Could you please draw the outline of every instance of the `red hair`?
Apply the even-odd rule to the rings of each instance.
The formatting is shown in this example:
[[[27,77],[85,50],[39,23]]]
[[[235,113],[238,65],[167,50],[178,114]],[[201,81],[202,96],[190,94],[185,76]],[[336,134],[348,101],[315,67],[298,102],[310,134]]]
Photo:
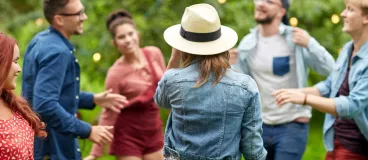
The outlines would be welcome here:
[[[44,129],[46,125],[42,122],[37,114],[33,112],[26,100],[14,94],[13,91],[3,88],[5,81],[8,76],[13,61],[14,47],[17,43],[16,41],[5,34],[0,32],[0,63],[3,67],[0,67],[0,97],[4,102],[13,112],[17,112],[21,114],[27,121],[34,131],[36,136],[43,137],[48,136]]]

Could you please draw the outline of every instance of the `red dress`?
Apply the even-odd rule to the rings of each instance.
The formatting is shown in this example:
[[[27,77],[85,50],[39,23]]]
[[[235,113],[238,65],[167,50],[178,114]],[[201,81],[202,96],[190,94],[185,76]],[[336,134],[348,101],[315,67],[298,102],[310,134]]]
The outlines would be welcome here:
[[[34,148],[33,149],[34,139],[34,131],[26,120],[18,113],[14,113],[14,115],[11,119],[7,120],[0,120],[0,160],[33,160]]]
[[[110,154],[118,156],[133,156],[140,157],[161,150],[164,144],[163,139],[162,123],[160,118],[159,109],[154,102],[153,99],[157,84],[159,80],[162,76],[165,68],[163,59],[159,60],[162,55],[158,48],[146,48],[142,49],[148,63],[144,68],[133,71],[127,66],[118,62],[113,67],[109,72],[110,74],[107,79],[107,86],[112,86],[113,90],[118,91],[127,97],[130,102],[121,112],[117,117],[114,129],[114,139],[111,145]]]

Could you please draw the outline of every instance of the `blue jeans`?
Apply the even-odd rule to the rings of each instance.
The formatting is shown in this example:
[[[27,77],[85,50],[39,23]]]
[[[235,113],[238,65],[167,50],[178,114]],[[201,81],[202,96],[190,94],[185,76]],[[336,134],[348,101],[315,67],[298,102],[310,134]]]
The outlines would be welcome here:
[[[309,124],[307,123],[290,122],[285,124],[275,125],[271,125],[263,124],[263,133],[262,137],[264,142],[264,146],[268,153],[267,156],[267,160],[301,160],[306,147],[307,140],[308,138]]]

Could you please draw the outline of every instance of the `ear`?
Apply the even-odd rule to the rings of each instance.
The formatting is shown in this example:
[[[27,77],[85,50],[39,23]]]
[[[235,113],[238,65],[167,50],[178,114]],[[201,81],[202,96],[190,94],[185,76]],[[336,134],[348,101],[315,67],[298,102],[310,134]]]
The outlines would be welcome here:
[[[55,15],[53,20],[53,24],[59,26],[63,26],[64,25],[64,21],[63,17],[59,15]]]
[[[286,13],[286,9],[284,8],[282,8],[280,12],[279,11],[280,14],[281,19]]]
[[[366,25],[368,24],[368,14],[363,14],[362,19],[363,17],[362,23]]]
[[[114,47],[117,47],[116,41],[114,37],[110,42],[112,42],[110,43],[114,45]]]

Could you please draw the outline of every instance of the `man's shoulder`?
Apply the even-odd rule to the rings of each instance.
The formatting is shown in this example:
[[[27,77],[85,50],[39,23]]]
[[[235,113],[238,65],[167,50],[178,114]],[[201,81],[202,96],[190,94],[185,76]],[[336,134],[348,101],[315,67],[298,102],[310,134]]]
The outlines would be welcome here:
[[[34,37],[29,44],[27,52],[37,52],[38,54],[49,53],[61,53],[68,52],[68,48],[62,40],[57,34],[51,33],[47,30],[40,32],[36,35]]]
[[[243,37],[239,44],[238,49],[241,50],[247,50],[254,47],[256,45],[257,39],[258,28],[256,27],[249,30],[251,31]]]

